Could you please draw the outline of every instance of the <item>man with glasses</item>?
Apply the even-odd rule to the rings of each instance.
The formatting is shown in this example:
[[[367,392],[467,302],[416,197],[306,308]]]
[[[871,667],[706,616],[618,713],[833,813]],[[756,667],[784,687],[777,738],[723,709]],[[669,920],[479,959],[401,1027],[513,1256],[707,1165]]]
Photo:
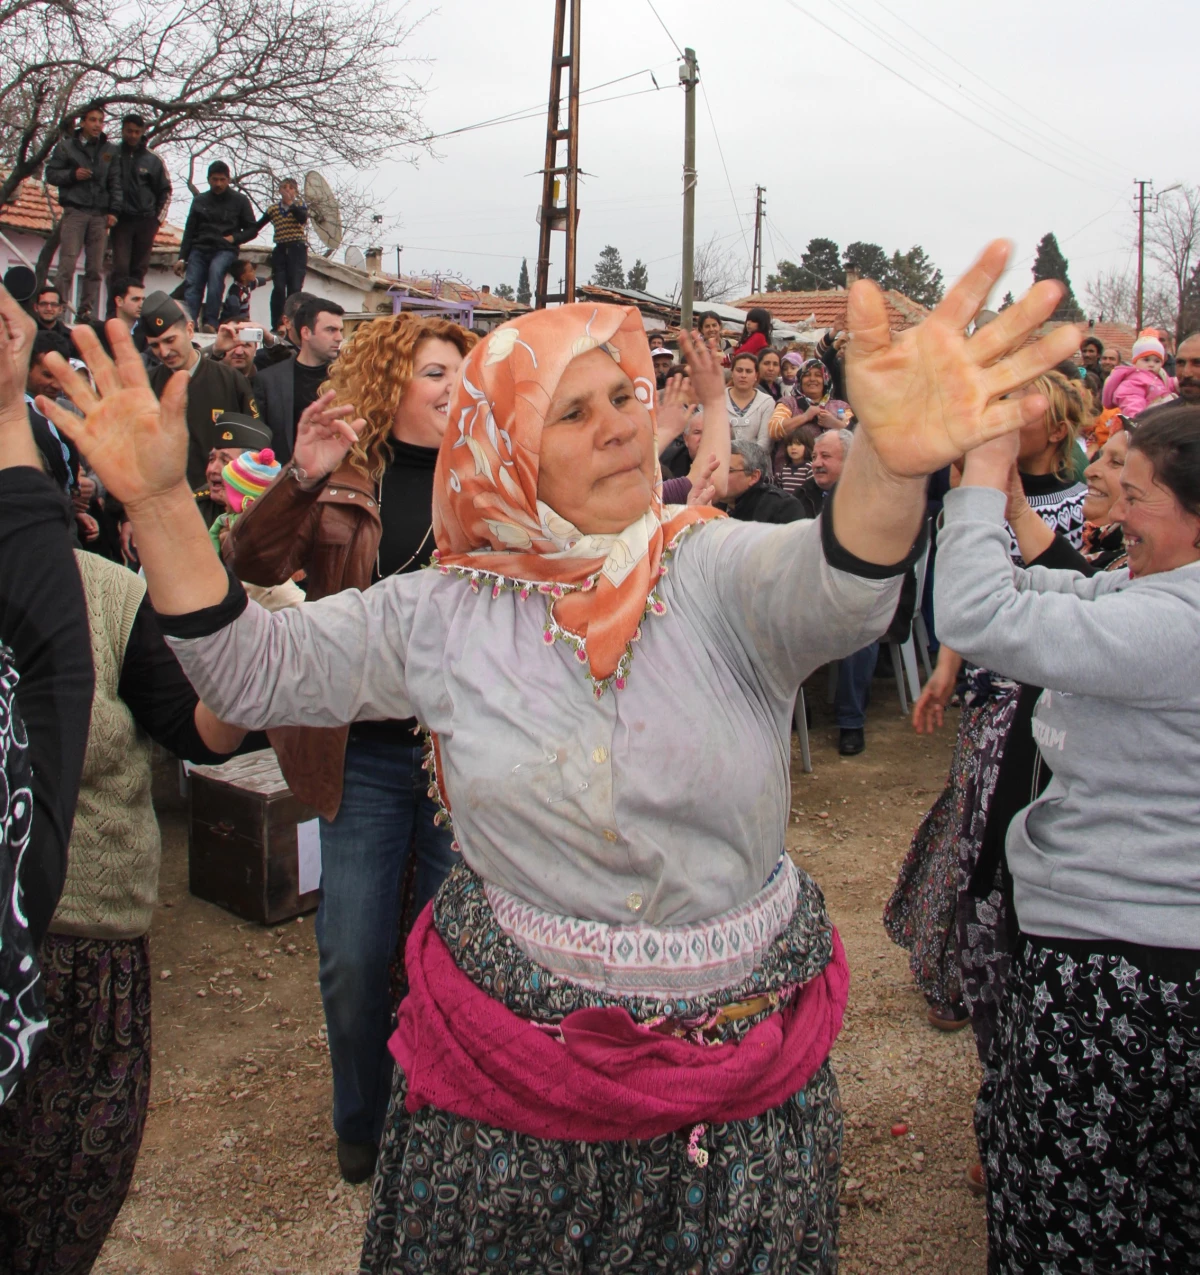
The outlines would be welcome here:
[[[47,285],[38,290],[35,296],[33,311],[40,330],[58,333],[67,341],[69,350],[74,354],[74,348],[70,340],[70,328],[64,323],[62,318],[65,308],[63,298],[58,289],[51,285]]]
[[[756,443],[746,440],[734,440],[731,445],[731,453],[727,493],[728,499],[732,503],[731,516],[739,520],[779,524],[800,520],[807,517],[805,509],[796,499],[770,482],[770,460],[765,450]]]

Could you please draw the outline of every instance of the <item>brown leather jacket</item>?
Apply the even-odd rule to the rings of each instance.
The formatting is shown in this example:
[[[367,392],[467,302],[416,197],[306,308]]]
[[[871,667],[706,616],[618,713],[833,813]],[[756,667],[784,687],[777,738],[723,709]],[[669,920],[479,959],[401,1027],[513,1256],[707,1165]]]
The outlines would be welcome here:
[[[283,583],[301,568],[307,572],[307,599],[316,600],[350,588],[365,589],[371,585],[381,533],[376,484],[345,463],[321,486],[309,492],[302,489],[287,468],[238,520],[224,543],[223,554],[237,578],[263,586]],[[329,820],[335,816],[341,803],[347,728],[281,727],[267,732],[289,785],[296,796]]]

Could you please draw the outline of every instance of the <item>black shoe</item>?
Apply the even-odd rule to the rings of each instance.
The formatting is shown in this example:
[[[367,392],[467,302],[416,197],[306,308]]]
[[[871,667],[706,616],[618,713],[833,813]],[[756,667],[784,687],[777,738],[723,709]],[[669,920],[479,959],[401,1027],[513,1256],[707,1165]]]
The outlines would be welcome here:
[[[358,1144],[347,1142],[339,1137],[337,1145],[337,1157],[339,1169],[343,1180],[350,1184],[360,1184],[371,1178],[374,1172],[378,1151],[374,1144]]]
[[[844,728],[839,731],[839,754],[843,756],[853,756],[862,753],[865,747],[864,731],[860,728]]]

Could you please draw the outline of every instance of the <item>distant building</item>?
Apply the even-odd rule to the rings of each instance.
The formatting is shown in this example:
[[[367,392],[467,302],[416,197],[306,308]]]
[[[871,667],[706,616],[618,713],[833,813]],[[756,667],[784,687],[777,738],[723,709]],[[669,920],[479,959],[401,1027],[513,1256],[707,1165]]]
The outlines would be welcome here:
[[[739,310],[762,306],[775,319],[800,332],[802,340],[816,339],[825,329],[841,330],[846,327],[846,313],[848,302],[848,290],[838,289],[792,292],[766,292],[745,297],[733,303]],[[898,291],[885,289],[883,295],[891,330],[902,331],[919,324],[929,313],[927,309]]]

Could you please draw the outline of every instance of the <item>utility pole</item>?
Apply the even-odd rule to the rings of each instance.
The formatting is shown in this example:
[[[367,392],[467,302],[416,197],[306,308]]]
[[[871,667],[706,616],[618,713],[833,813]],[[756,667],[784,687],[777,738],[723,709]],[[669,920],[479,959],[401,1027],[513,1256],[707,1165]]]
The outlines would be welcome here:
[[[683,179],[682,299],[681,304],[681,329],[687,333],[691,331],[695,283],[694,279],[695,189],[697,180],[695,162],[695,87],[698,80],[698,69],[694,50],[689,47],[684,50],[684,61],[679,68],[679,78],[685,90],[685,133]]]
[[[754,239],[753,253],[751,267],[751,292],[756,295],[762,292],[762,225],[765,208],[765,188],[761,186],[756,186],[756,205]]]
[[[1135,179],[1134,183],[1138,188],[1138,254],[1136,300],[1137,331],[1140,335],[1143,328],[1144,262],[1146,200],[1146,187],[1152,185],[1152,180]]]
[[[576,241],[578,218],[578,172],[579,68],[581,0],[556,0],[543,181],[542,199],[537,218],[540,225],[534,308],[543,309],[551,302],[569,303],[574,300],[576,269]],[[566,242],[564,282],[558,294],[549,294],[551,235],[554,230],[565,230]],[[568,71],[567,124],[565,129],[559,127],[562,95],[562,75],[564,68]],[[566,207],[558,202],[562,176],[566,179]],[[565,165],[559,165],[559,144],[566,141],[567,152]]]

